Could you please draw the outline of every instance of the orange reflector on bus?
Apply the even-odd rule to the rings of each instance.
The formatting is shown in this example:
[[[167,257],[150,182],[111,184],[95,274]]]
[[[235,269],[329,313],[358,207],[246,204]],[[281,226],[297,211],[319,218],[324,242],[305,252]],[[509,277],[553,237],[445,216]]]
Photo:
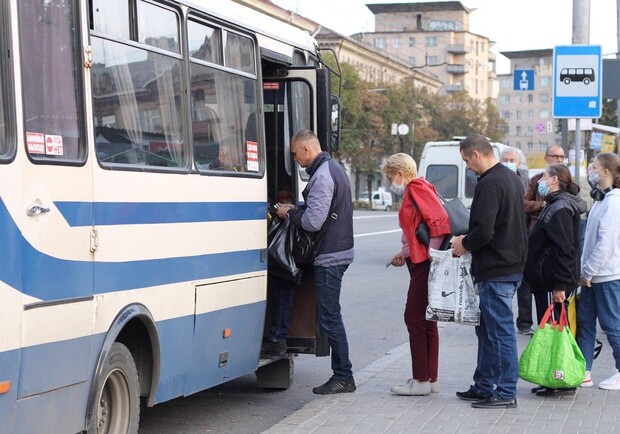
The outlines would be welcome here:
[[[229,328],[227,328],[223,330],[223,338],[229,338],[231,336],[232,332],[233,331]]]
[[[9,381],[3,381],[5,382],[0,382],[0,394],[5,394],[9,392],[11,386],[11,382]]]

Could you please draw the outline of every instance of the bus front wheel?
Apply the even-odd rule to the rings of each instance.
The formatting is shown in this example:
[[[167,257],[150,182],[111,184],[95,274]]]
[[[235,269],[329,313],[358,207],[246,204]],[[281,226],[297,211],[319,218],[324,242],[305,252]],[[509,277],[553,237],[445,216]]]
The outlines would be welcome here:
[[[94,401],[89,433],[105,434],[120,433],[137,433],[138,429],[140,405],[139,394],[139,383],[137,371],[133,357],[127,347],[121,343],[115,342],[110,349],[102,370],[96,397]]]

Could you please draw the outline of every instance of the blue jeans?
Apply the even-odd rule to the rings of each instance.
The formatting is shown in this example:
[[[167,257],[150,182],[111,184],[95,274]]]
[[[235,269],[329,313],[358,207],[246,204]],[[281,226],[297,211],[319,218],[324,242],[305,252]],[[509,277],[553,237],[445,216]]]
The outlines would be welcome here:
[[[605,332],[613,354],[616,369],[620,370],[620,280],[599,283],[593,283],[591,287],[582,287],[580,296],[577,305],[577,335],[576,339],[586,361],[586,370],[591,370],[593,361],[596,333],[596,319],[598,318],[601,328]]]
[[[271,342],[281,342],[286,340],[288,333],[290,322],[290,318],[293,305],[293,300],[294,284],[281,278],[273,277],[271,290],[270,306],[271,310],[271,314],[269,334],[267,340]]]
[[[348,343],[341,313],[340,303],[339,301],[343,274],[347,270],[348,265],[326,267],[318,266],[314,268],[316,291],[318,305],[320,326],[326,332],[331,349],[331,366],[334,373],[333,378],[341,380],[352,377],[352,365],[349,358],[349,354]]]
[[[494,395],[502,399],[510,399],[516,396],[516,387],[519,372],[518,365],[518,354],[514,324],[513,320],[512,299],[520,282],[481,281],[477,283],[480,300],[480,325],[475,327],[478,340],[477,366],[473,377],[475,390],[484,395]]]

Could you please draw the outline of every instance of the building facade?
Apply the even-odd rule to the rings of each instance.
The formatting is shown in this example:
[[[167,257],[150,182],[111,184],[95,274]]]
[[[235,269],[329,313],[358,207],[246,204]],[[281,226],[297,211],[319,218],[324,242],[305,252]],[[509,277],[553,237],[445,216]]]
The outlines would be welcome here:
[[[489,38],[469,32],[469,16],[473,10],[466,7],[459,1],[442,2],[373,4],[366,5],[375,14],[375,32],[357,34],[352,37],[386,53],[391,58],[400,60],[415,69],[428,73],[444,83],[440,94],[465,91],[473,98],[482,101],[495,97],[497,88],[496,83],[495,55],[490,50],[492,43]]]
[[[543,49],[541,50],[513,51],[500,53],[510,60],[510,74],[498,74],[499,90],[496,104],[501,116],[507,123],[504,138],[505,144],[522,150],[530,164],[542,163],[542,157],[550,145],[561,145],[561,134],[557,132],[557,124],[552,115],[553,79],[552,73],[553,63],[553,49]],[[533,77],[533,82],[529,84],[529,77]]]

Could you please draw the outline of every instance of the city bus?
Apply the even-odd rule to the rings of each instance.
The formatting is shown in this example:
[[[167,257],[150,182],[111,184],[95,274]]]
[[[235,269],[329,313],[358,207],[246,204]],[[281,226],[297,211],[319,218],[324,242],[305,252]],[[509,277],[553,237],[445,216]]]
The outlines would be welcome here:
[[[260,345],[269,319],[269,265],[267,261],[267,211],[284,196],[298,203],[308,175],[291,160],[290,137],[302,127],[314,130],[328,153],[338,149],[338,100],[331,95],[330,74],[313,37],[300,30],[230,1],[114,0],[9,0],[0,2],[0,247],[3,259],[0,265],[0,433],[121,433],[138,431],[140,403],[150,406],[200,391],[255,371],[261,387],[288,388],[294,359],[260,360]],[[288,344],[289,352],[327,355],[329,348],[317,327],[314,285],[311,276],[295,289],[295,305]]]

